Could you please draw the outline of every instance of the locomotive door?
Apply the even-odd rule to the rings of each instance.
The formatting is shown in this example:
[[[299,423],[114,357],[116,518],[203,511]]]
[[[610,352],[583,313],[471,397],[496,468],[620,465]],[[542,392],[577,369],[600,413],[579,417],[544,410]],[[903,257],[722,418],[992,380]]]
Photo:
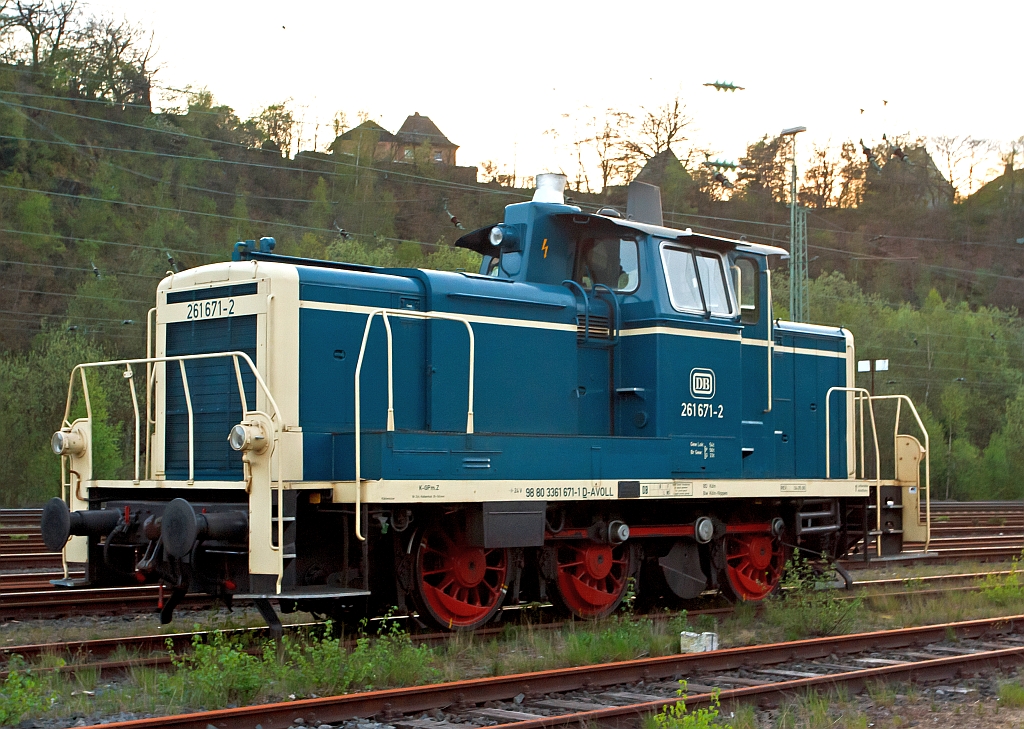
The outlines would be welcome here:
[[[579,416],[579,433],[585,435],[614,435],[614,425],[615,359],[617,350],[614,330],[619,324],[613,321],[615,308],[607,296],[596,301],[591,291],[588,310],[578,311],[577,336],[578,385],[576,392]]]
[[[635,292],[639,284],[639,249],[634,237],[624,237],[616,231],[616,236],[597,236],[584,238],[577,243],[573,263],[573,279],[562,282],[573,290],[577,297],[578,385],[576,391],[579,416],[579,433],[585,435],[615,435],[616,367],[621,319],[620,295]]]
[[[773,438],[774,423],[772,382],[773,372],[772,319],[770,281],[770,271],[762,269],[763,259],[735,256],[731,262],[742,322],[742,368],[743,386],[741,427],[742,449],[742,472],[744,478],[765,478],[772,475],[775,456]]]

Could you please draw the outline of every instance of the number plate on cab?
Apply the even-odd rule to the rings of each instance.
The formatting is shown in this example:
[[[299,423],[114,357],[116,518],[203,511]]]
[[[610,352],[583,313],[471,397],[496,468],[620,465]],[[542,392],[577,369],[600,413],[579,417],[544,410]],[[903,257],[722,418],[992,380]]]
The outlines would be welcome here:
[[[159,306],[157,313],[157,322],[163,324],[184,321],[196,321],[266,313],[267,308],[265,296],[255,295],[242,295],[238,296],[192,301],[187,301]]]

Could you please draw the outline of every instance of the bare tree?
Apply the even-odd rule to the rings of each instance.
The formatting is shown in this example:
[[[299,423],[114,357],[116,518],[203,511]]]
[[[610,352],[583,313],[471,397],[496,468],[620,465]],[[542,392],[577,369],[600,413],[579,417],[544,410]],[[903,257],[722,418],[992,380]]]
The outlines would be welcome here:
[[[76,12],[77,0],[62,0],[58,3],[53,0],[15,0],[11,14],[4,16],[9,27],[23,30],[29,37],[28,53],[31,69],[36,72],[42,67],[51,67],[64,47],[65,40]],[[15,48],[12,55],[16,58],[20,55],[20,49]]]
[[[1016,140],[1011,141],[1003,150],[999,158],[1003,164],[1003,173],[1006,178],[1005,184],[1008,185],[1008,191],[1013,205],[1018,204],[1015,198],[1016,162],[1018,156],[1024,153],[1024,135]]]
[[[348,126],[348,120],[346,112],[342,111],[337,111],[334,115],[332,121],[332,127],[335,137],[339,136],[347,130]]]
[[[777,202],[785,202],[789,183],[787,159],[787,146],[783,137],[769,138],[766,134],[762,139],[748,146],[746,156],[740,160],[741,168],[739,178],[741,189],[744,195],[767,197]]]
[[[602,118],[595,117],[591,123],[594,131],[588,142],[597,157],[598,172],[602,190],[607,189],[614,180],[626,177],[628,150],[624,149],[623,141],[633,123],[633,117],[628,113],[607,108]]]
[[[119,105],[136,104],[150,105],[150,88],[152,77],[153,35],[125,20],[117,21],[111,18],[92,17],[80,30],[73,33],[73,44],[60,71],[68,77],[67,84],[71,93],[89,98],[107,99]]]
[[[676,97],[664,105],[653,111],[642,108],[643,114],[638,132],[634,139],[628,139],[623,143],[626,149],[645,159],[649,159],[664,151],[671,149],[673,145],[686,140],[683,131],[692,124],[693,119],[685,113],[685,105],[677,95]]]
[[[935,150],[937,165],[954,191],[958,201],[969,195],[973,190],[976,168],[982,156],[993,147],[988,140],[976,139],[968,135],[966,136],[940,136],[931,138],[932,145]]]
[[[281,151],[283,156],[288,156],[295,134],[296,121],[292,112],[287,106],[292,100],[288,99],[283,102],[266,107],[258,116],[251,120],[252,124],[262,138],[263,148]]]
[[[801,191],[805,199],[815,208],[822,209],[832,206],[836,200],[836,189],[840,176],[840,160],[835,159],[828,145],[822,146],[814,144],[812,157],[813,161],[811,165],[805,172],[805,179],[806,185]]]
[[[836,199],[837,206],[841,208],[853,208],[859,205],[863,197],[865,173],[867,163],[853,141],[845,141],[842,146],[840,153],[842,165],[839,171],[839,189]]]

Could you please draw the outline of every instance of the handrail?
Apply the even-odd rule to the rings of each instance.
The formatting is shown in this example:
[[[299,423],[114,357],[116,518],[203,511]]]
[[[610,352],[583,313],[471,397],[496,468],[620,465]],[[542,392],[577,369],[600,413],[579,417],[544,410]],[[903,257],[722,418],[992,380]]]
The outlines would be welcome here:
[[[361,388],[360,379],[368,338],[374,320],[379,314],[385,326],[387,341],[388,369],[388,412],[387,431],[394,431],[393,402],[393,334],[390,326],[389,317],[427,320],[432,319],[462,322],[466,327],[469,338],[469,376],[468,389],[467,434],[473,434],[474,428],[475,336],[470,321],[462,315],[440,312],[421,312],[412,310],[379,308],[368,313],[354,375],[354,406],[355,466],[355,497],[354,501],[355,521],[355,535],[361,541],[365,541],[365,537],[361,532],[361,516],[360,512],[362,483],[361,474]]]
[[[248,354],[241,351],[226,351],[222,352],[113,360],[78,364],[72,369],[69,381],[68,393],[63,421],[64,427],[70,427],[70,415],[75,383],[76,372],[80,377],[85,401],[87,418],[92,419],[91,399],[89,395],[86,370],[111,366],[126,367],[126,372],[134,365],[146,365],[149,369],[152,365],[178,362],[183,376],[182,382],[189,414],[189,483],[194,482],[194,414],[184,365],[185,361],[231,357],[234,363],[243,413],[250,412],[242,383],[239,360],[243,360],[249,368],[272,409],[272,415],[267,416],[275,427],[275,432],[280,432],[283,428],[281,412],[268,386]],[[136,441],[136,481],[138,478],[138,450],[142,444],[137,436]],[[135,407],[136,431],[140,430],[140,411]],[[153,394],[151,388],[147,393],[147,419]],[[129,382],[129,386],[133,387],[133,377],[125,377]],[[150,440],[147,432],[147,447]],[[152,379],[148,385],[152,386]]]
[[[585,289],[577,282],[571,279],[565,279],[560,283],[571,288],[574,287],[579,290],[582,296],[584,304],[584,315],[585,319],[584,336],[584,343],[589,342],[589,314],[590,310],[589,299]]]
[[[180,371],[189,419],[188,422],[188,449],[189,477],[188,482],[190,485],[194,483],[194,416],[190,393],[184,361],[179,361]]]
[[[864,478],[863,412],[864,402],[868,403],[874,441],[877,500],[878,507],[876,511],[877,523],[877,530],[881,532],[881,507],[880,484],[881,478],[880,459],[873,405],[875,400],[896,400],[897,404],[893,433],[894,437],[894,458],[898,457],[896,447],[900,433],[900,422],[902,402],[907,403],[924,438],[925,458],[925,512],[926,523],[929,527],[926,531],[925,552],[930,546],[930,498],[931,493],[930,482],[930,439],[929,434],[911,398],[905,394],[873,395],[863,388],[833,387],[828,390],[826,397],[826,478],[830,478],[830,423],[829,410],[832,391],[842,391],[854,393],[861,410],[861,478]],[[914,518],[920,518],[917,513]]]
[[[826,431],[826,479],[830,479],[830,407],[831,395],[835,392],[852,392],[860,403],[863,410],[863,401],[867,400],[873,436],[875,460],[875,475],[876,501],[878,508],[876,508],[876,530],[881,533],[881,485],[880,456],[874,410],[869,391],[863,388],[833,386],[826,392],[826,409],[825,413]],[[861,478],[865,478],[863,459],[863,446],[862,444],[861,465]],[[881,541],[879,538],[876,545],[880,556],[881,554]],[[863,444],[863,415],[862,417],[861,435]]]
[[[614,319],[613,326],[614,336],[610,336],[611,344],[617,344],[619,340],[619,334],[621,326],[621,312],[620,303],[613,289],[606,284],[598,283],[594,283],[593,288],[596,300],[600,298],[597,293],[600,288],[608,292],[612,302],[614,313],[613,312]]]
[[[831,425],[830,416],[830,409],[831,397],[834,392],[846,392],[855,394],[855,403],[858,403],[863,411],[863,401],[867,400],[870,414],[875,451],[876,467],[876,480],[880,480],[880,455],[878,451],[878,445],[876,425],[870,393],[864,388],[835,386],[829,389],[826,394],[825,413],[826,437],[826,469],[825,478],[829,480],[831,471],[830,464],[831,441],[830,434]],[[861,437],[862,442],[861,453],[861,471],[860,478],[866,478],[864,465],[863,440],[863,412],[862,414]]]
[[[773,367],[774,349],[773,312],[771,309],[772,302],[771,285],[771,270],[765,270],[767,298],[766,312],[767,316],[766,328],[767,334],[767,408],[762,412],[766,414],[772,412],[773,404]]]
[[[135,447],[134,470],[134,484],[138,486],[140,479],[140,423],[138,399],[136,389],[134,382],[134,373],[130,365],[125,366],[124,378],[128,380],[132,399],[135,418]]]
[[[77,364],[71,372],[63,422],[66,427],[70,427],[70,416],[76,372],[80,375],[88,420],[92,418],[91,400],[89,396],[86,370],[109,366],[125,366],[124,378],[128,381],[132,394],[135,418],[135,484],[139,483],[140,459],[140,437],[141,419],[134,382],[132,366],[145,364],[147,369],[147,400],[146,407],[147,429],[147,465],[150,465],[150,424],[156,421],[149,419],[155,392],[154,365],[178,362],[182,378],[182,383],[188,413],[189,441],[188,455],[189,465],[189,485],[194,484],[194,412],[185,364],[186,361],[231,357],[235,371],[243,417],[253,414],[260,415],[269,420],[273,431],[273,447],[269,453],[276,452],[280,434],[284,429],[282,413],[266,382],[249,355],[242,351],[235,350],[221,352],[114,360]],[[278,545],[274,546],[272,533],[270,539],[270,550],[278,552],[278,576],[276,590],[280,593],[284,569],[283,530],[283,479],[281,459],[279,457],[276,480],[271,473],[271,489],[277,491],[278,519]],[[239,360],[246,363],[270,406],[272,415],[256,410],[250,410],[246,398]],[[62,495],[65,488],[62,463]]]
[[[143,471],[147,478],[151,477],[151,446],[153,429],[156,425],[155,404],[155,397],[151,396],[154,391],[155,375],[152,363],[146,363],[146,456]],[[146,348],[145,353],[147,358],[153,356],[153,332],[156,322],[156,307],[151,307],[147,313],[146,328]]]
[[[929,434],[912,400],[906,394],[874,395],[872,399],[882,400],[895,399],[897,403],[897,409],[894,427],[894,455],[896,441],[899,435],[900,409],[902,402],[906,401],[924,437],[925,457],[925,481],[926,503],[926,522],[928,526],[925,544],[925,551],[927,551],[930,544],[930,443]]]

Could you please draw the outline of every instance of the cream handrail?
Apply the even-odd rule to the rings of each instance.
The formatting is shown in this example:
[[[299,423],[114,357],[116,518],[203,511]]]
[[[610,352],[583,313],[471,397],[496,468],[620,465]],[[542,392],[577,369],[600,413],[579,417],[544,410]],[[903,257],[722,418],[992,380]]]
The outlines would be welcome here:
[[[370,312],[367,317],[355,370],[354,381],[355,491],[354,503],[355,519],[355,533],[358,540],[364,541],[365,537],[361,532],[361,516],[360,512],[362,483],[361,474],[361,389],[360,378],[369,334],[374,319],[380,315],[385,325],[387,340],[388,372],[388,408],[387,431],[394,431],[393,403],[393,335],[388,317],[430,320],[429,319],[454,321],[463,323],[466,327],[469,339],[469,376],[468,389],[467,434],[472,434],[474,427],[474,415],[473,411],[475,370],[475,336],[470,321],[464,316],[441,312],[421,312],[412,310],[380,308]]]
[[[900,406],[903,401],[907,402],[924,437],[925,457],[925,478],[927,534],[925,544],[925,551],[927,551],[930,544],[930,443],[929,434],[912,400],[905,394],[871,396],[875,400],[892,399],[897,400],[897,410],[894,428],[894,443],[899,434],[900,414]]]
[[[189,482],[193,482],[194,472],[194,444],[193,440],[194,416],[184,363],[188,361],[229,357],[233,359],[239,386],[240,399],[243,413],[249,412],[241,379],[239,359],[246,363],[272,409],[272,415],[267,416],[275,428],[275,433],[279,433],[283,428],[281,412],[268,386],[248,354],[241,351],[227,351],[223,352],[114,360],[78,364],[72,370],[69,381],[68,393],[63,421],[65,426],[72,425],[69,421],[74,390],[76,373],[80,376],[85,402],[87,418],[91,419],[92,415],[91,404],[85,370],[113,366],[129,368],[133,365],[147,365],[147,369],[155,364],[164,364],[178,362],[182,372],[186,403],[189,414]],[[140,415],[136,408],[136,430],[140,427],[139,421]],[[138,450],[141,444],[136,438],[136,462],[139,457]],[[152,392],[147,392],[147,401],[152,399]],[[150,410],[150,402],[147,402],[147,414]]]
[[[115,360],[77,364],[71,372],[63,422],[66,427],[72,425],[69,421],[76,373],[80,375],[86,408],[87,418],[91,420],[92,412],[85,370],[111,366],[125,366],[125,374],[132,372],[131,366],[146,364],[147,374],[152,373],[156,364],[179,363],[189,419],[189,475],[188,484],[194,484],[194,413],[185,365],[186,361],[210,359],[228,357],[232,359],[238,385],[243,417],[250,413],[263,415],[269,420],[274,431],[272,454],[277,450],[279,435],[284,428],[281,411],[267,384],[249,355],[239,350],[222,352]],[[279,515],[278,524],[278,546],[274,546],[272,533],[270,539],[270,548],[278,553],[278,569],[277,592],[280,593],[283,570],[283,483],[281,459],[278,460],[276,480],[271,474],[271,488],[276,490]],[[249,410],[238,360],[244,360],[271,408],[272,415]],[[135,483],[139,482],[140,415],[132,376],[127,378],[132,391],[135,413],[136,440],[135,447]],[[147,463],[149,463],[149,449],[151,441],[149,434],[149,415],[155,392],[153,385],[155,378],[150,377],[147,383]]]
[[[826,428],[826,479],[830,478],[830,404],[832,392],[852,392],[860,402],[861,412],[861,439],[862,443],[861,464],[861,478],[866,478],[864,471],[863,434],[863,405],[865,400],[867,401],[872,430],[875,460],[876,518],[876,530],[881,533],[881,487],[880,456],[874,410],[869,391],[863,388],[833,386],[826,392],[826,410],[825,414]],[[881,539],[876,541],[879,555],[881,555]]]
[[[134,373],[130,365],[125,366],[124,378],[128,380],[131,394],[135,419],[135,447],[134,470],[134,484],[138,485],[140,481],[140,420],[138,400],[136,389],[134,382]]]
[[[189,477],[188,482],[190,485],[194,483],[194,414],[193,409],[184,361],[179,360],[179,364],[188,415],[188,447]]]

